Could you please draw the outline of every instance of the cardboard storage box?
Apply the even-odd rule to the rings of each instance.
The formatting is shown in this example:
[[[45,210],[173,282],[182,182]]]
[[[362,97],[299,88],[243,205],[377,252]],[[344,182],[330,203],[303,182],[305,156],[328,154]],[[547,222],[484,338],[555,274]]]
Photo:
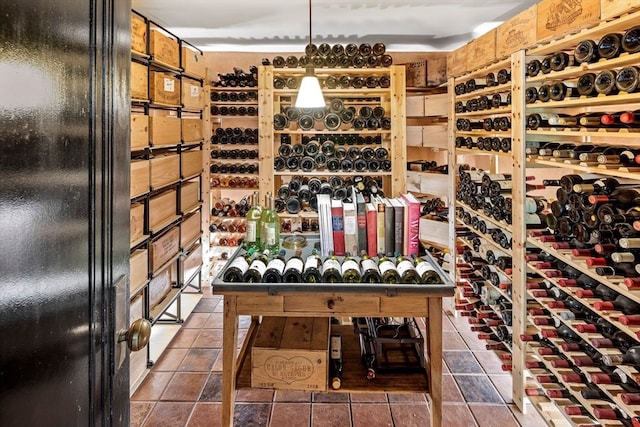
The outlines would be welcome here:
[[[203,79],[206,78],[206,66],[204,56],[201,52],[194,50],[186,46],[182,46],[182,50],[181,51],[182,55],[181,59],[182,63],[182,67],[185,74]]]
[[[150,184],[152,189],[155,190],[176,182],[180,180],[180,156],[177,154],[170,154],[166,155],[160,155],[150,159]]]
[[[149,201],[149,229],[152,233],[159,231],[171,222],[177,218],[177,192],[173,188],[160,194],[152,196]]]
[[[268,317],[264,316],[260,325],[252,349],[251,386],[255,388],[274,388],[288,390],[319,391],[326,391],[328,378],[328,356],[330,327],[329,318],[293,317]]]
[[[149,139],[152,146],[156,146],[179,145],[181,138],[181,119],[177,117],[163,116],[149,116]]]
[[[183,182],[181,186],[180,201],[180,210],[182,214],[190,211],[199,206],[200,202],[200,189],[199,182],[196,180],[193,181]]]
[[[146,54],[147,48],[147,27],[145,19],[141,16],[132,12],[131,17],[131,49],[142,54]]]
[[[181,127],[182,131],[182,141],[186,143],[202,141],[204,136],[203,135],[203,121],[200,119],[183,118]]]
[[[194,149],[190,150],[181,152],[182,166],[182,178],[186,178],[198,175],[202,172],[203,168],[202,150],[198,149]]]
[[[150,168],[148,160],[137,160],[133,159],[130,164],[130,197],[134,198],[149,192],[150,180]]]
[[[177,39],[167,34],[156,28],[151,28],[149,43],[149,52],[152,56],[154,61],[160,62],[176,69],[180,68],[179,51],[179,47]]]
[[[179,249],[179,227],[176,226],[158,238],[150,243],[151,271],[155,273],[157,271],[166,263],[174,257],[178,255]]]
[[[140,114],[131,114],[131,139],[130,137],[131,145],[131,151],[135,151],[142,150],[149,146],[149,116]]]
[[[149,82],[148,69],[146,65],[133,61],[131,63],[130,90],[132,99],[137,100],[148,100],[149,98],[148,86]]]
[[[136,249],[130,256],[130,294],[135,295],[144,285],[147,281],[148,277],[148,253],[147,249]]]
[[[204,89],[198,81],[187,78],[183,76],[181,80],[182,82],[182,104],[184,109],[199,111],[203,109],[205,104]]]
[[[149,77],[149,86],[150,96],[152,103],[178,107],[180,104],[180,84],[178,79],[174,76],[170,74],[162,72],[152,71]]]
[[[181,225],[181,235],[180,244],[181,248],[185,248],[190,246],[193,242],[199,238],[201,234],[201,211],[199,210],[189,216],[183,219]]]

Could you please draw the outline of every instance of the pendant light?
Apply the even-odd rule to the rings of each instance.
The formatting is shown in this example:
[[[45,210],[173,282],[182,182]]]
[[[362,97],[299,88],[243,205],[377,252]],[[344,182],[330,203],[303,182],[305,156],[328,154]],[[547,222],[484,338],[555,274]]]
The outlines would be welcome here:
[[[295,107],[300,108],[322,108],[326,107],[325,101],[323,96],[318,78],[314,75],[314,67],[310,65],[306,67],[306,73],[302,79],[295,103]],[[309,45],[312,45],[312,27],[311,0],[309,0]]]

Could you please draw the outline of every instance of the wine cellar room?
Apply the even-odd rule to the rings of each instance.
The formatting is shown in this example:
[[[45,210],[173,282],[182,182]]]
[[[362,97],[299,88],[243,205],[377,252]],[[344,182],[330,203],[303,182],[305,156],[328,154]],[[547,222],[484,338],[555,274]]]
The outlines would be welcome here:
[[[129,0],[125,6],[105,0],[88,35],[92,47],[100,30],[115,51],[92,59],[91,80],[75,70],[66,82],[91,81],[90,138],[105,138],[106,147],[64,158],[38,147],[62,171],[89,155],[88,200],[60,192],[65,202],[82,204],[72,215],[88,221],[89,254],[75,252],[79,240],[69,241],[69,253],[29,256],[60,274],[30,302],[11,287],[24,280],[20,249],[6,261],[8,276],[0,282],[6,313],[15,314],[1,367],[17,364],[15,370],[0,369],[9,386],[0,393],[0,425],[57,425],[321,427],[325,426],[538,427],[640,427],[640,2],[632,0],[514,0],[438,2],[430,0],[397,2],[306,0],[228,4],[201,1]],[[47,396],[55,383],[40,387],[59,360],[75,360],[86,329],[87,362],[59,368],[59,409],[52,405],[18,419],[28,400],[22,386]],[[89,258],[91,298],[64,303],[58,283],[69,263]],[[35,195],[31,187],[80,179],[37,173],[30,164],[19,179],[5,181],[22,189],[3,193],[0,205],[12,206]],[[7,253],[29,215],[15,221],[13,214],[1,220]],[[43,100],[7,101],[23,113],[46,104],[49,87],[42,86]],[[64,235],[72,227],[62,214],[46,223]],[[27,125],[2,131],[9,140],[30,136]],[[16,82],[19,73],[41,79],[37,71],[7,67]],[[8,172],[27,148],[0,162]],[[9,345],[30,333],[32,344]],[[18,41],[23,20],[10,24]],[[0,109],[10,125],[21,119]],[[40,364],[42,351],[57,357]],[[25,373],[36,357],[34,374]],[[72,393],[60,388],[75,383]]]

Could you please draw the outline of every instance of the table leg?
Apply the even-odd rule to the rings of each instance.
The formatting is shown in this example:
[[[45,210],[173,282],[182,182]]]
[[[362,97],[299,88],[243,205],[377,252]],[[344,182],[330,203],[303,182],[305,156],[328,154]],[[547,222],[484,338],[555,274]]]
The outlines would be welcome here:
[[[222,399],[222,426],[232,427],[235,401],[236,379],[237,366],[236,353],[238,331],[237,296],[224,295],[224,302],[223,331],[223,376]]]
[[[428,318],[427,337],[430,371],[428,376],[429,382],[429,392],[431,403],[431,427],[442,427],[442,327],[442,298],[428,298]]]

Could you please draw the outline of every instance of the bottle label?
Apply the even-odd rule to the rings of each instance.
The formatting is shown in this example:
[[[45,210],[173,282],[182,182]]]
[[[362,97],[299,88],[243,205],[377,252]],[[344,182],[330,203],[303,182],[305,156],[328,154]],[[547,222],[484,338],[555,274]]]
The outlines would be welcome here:
[[[419,262],[415,267],[416,270],[421,277],[423,277],[426,272],[431,271],[435,271],[435,268],[427,261],[423,261],[425,262]]]
[[[304,265],[304,269],[305,271],[309,269],[316,268],[320,265],[320,259],[316,256],[310,255],[312,256],[307,257],[307,258]]]
[[[302,260],[299,258],[294,257],[288,260],[285,270],[288,270],[293,269],[299,272],[302,272],[304,264]]]
[[[378,269],[375,261],[369,258],[366,259],[362,259],[361,262],[362,270],[362,274],[363,276],[365,272]]]
[[[270,246],[274,245],[277,243],[276,238],[276,224],[274,223],[267,223],[264,227],[264,239],[265,245]]]
[[[236,268],[242,272],[243,275],[246,272],[249,267],[247,260],[244,257],[240,256],[233,260],[233,261],[229,266],[229,268],[235,267]]]
[[[406,259],[399,262],[396,267],[398,272],[401,277],[408,271],[414,269],[413,263],[409,260],[406,260]]]
[[[257,222],[255,221],[248,220],[246,224],[246,236],[245,241],[251,243],[256,242],[256,238]]]
[[[352,270],[360,271],[358,264],[355,260],[351,259],[349,259],[344,261],[341,267],[341,270],[343,277],[347,271]]]
[[[388,260],[384,261],[379,264],[379,268],[381,275],[384,275],[387,271],[392,270],[396,270],[396,268],[392,261]]]
[[[339,260],[329,258],[331,259],[329,259],[325,260],[322,267],[322,271],[323,275],[326,271],[333,269],[336,269],[337,271],[341,271],[340,264]]]
[[[249,268],[250,269],[257,270],[259,273],[261,278],[263,276],[265,271],[266,271],[266,266],[262,260],[254,260]]]
[[[273,258],[269,263],[267,267],[267,269],[273,269],[280,273],[282,275],[283,272],[285,267],[285,262],[279,258]]]

